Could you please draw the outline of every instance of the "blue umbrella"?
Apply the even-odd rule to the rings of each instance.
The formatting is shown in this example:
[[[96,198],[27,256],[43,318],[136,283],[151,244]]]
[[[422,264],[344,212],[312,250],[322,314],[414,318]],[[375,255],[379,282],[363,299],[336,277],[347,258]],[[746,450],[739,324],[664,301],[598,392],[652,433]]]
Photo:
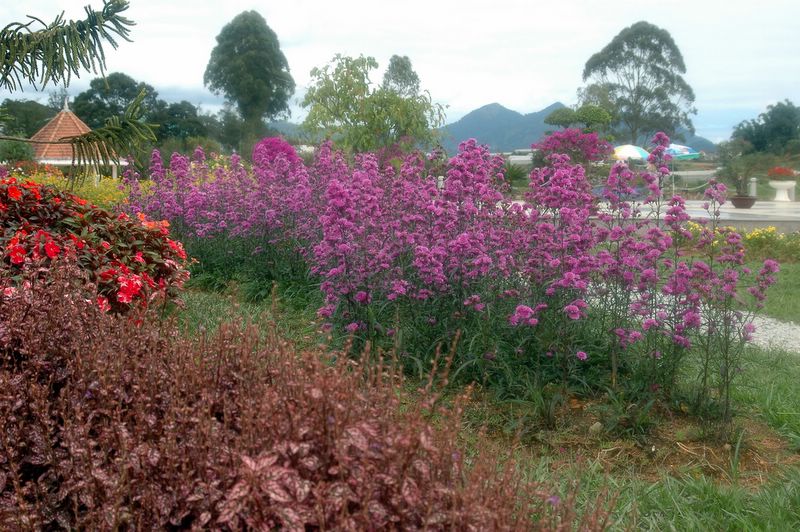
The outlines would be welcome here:
[[[674,160],[687,160],[696,159],[700,157],[700,153],[690,147],[676,144],[670,144],[668,148],[665,151],[665,153],[671,155]]]

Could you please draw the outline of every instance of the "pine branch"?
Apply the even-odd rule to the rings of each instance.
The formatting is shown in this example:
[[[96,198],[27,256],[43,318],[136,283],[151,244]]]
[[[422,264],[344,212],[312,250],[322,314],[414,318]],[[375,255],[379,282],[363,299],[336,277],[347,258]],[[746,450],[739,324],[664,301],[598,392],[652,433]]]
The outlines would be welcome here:
[[[89,5],[85,7],[87,18],[81,21],[65,21],[62,13],[49,26],[37,18],[29,16],[31,20],[26,23],[17,22],[9,24],[0,31],[0,87],[14,92],[27,83],[42,87],[51,82],[69,84],[72,74],[77,75],[83,70],[103,74],[105,70],[104,40],[114,48],[118,46],[116,38],[130,41],[129,37],[130,29],[135,23],[119,14],[128,9],[128,0],[105,0],[102,11],[93,11]],[[39,30],[30,30],[35,22],[45,27]]]

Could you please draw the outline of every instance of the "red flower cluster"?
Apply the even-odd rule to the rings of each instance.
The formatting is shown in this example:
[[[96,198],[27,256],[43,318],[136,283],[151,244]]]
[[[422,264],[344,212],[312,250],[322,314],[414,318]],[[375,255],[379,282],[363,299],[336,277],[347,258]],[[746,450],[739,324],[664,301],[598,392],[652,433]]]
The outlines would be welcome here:
[[[169,298],[177,296],[177,292],[188,278],[186,255],[181,243],[170,239],[167,222],[150,222],[142,216],[138,219],[112,214],[70,194],[31,182],[20,183],[14,177],[0,180],[0,276],[20,279],[26,275],[47,276],[51,264],[65,254],[75,259],[80,266],[89,271],[88,281],[98,290],[97,304],[102,310],[124,312],[132,305],[146,306],[154,293],[161,292]]]
[[[768,172],[768,177],[772,179],[779,180],[784,180],[793,179],[797,176],[794,170],[790,168],[781,166],[777,166],[772,168]]]

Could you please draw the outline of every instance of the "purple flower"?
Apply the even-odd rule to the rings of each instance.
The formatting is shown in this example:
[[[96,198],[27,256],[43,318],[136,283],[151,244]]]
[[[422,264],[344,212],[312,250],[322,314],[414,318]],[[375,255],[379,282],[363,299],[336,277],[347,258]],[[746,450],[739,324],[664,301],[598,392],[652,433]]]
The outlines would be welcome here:
[[[581,318],[581,310],[575,305],[571,304],[564,307],[564,311],[571,320],[577,320]]]
[[[583,361],[587,360],[588,356],[586,352],[582,351],[578,351],[576,352],[576,356],[579,360]]]

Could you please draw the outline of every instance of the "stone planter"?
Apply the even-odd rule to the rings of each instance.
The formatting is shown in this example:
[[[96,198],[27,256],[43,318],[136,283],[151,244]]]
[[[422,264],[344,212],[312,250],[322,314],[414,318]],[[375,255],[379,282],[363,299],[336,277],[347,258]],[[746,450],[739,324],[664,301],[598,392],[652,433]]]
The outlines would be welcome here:
[[[748,209],[752,207],[756,201],[756,197],[752,196],[743,196],[737,195],[729,198],[731,202],[735,208],[744,209]]]
[[[788,192],[796,186],[796,181],[792,180],[779,180],[769,180],[769,186],[777,192],[773,201],[780,202],[787,202],[791,201]]]

